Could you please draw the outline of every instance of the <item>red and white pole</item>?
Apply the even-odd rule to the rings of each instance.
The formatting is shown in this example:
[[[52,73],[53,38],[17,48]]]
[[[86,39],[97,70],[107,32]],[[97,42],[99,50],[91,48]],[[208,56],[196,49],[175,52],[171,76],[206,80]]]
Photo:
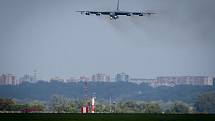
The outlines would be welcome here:
[[[94,108],[95,103],[95,99],[96,98],[92,97],[92,113],[96,112],[95,111],[95,106]]]

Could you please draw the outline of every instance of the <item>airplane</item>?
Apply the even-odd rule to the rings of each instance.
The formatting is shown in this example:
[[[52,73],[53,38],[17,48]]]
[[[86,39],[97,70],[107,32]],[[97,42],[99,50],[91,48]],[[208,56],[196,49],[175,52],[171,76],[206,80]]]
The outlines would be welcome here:
[[[96,16],[105,15],[110,16],[110,20],[115,20],[119,19],[119,16],[139,16],[150,15],[155,14],[157,13],[149,12],[136,12],[122,11],[119,9],[120,5],[120,1],[118,0],[117,7],[117,9],[113,11],[77,11],[75,12],[79,12],[83,15],[88,15],[95,14]]]

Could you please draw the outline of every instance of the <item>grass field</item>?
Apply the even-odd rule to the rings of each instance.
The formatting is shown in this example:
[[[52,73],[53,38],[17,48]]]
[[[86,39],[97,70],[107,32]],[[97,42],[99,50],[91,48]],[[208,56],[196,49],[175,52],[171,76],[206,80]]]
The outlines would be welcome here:
[[[181,114],[179,115],[159,114],[84,114],[86,115],[80,114],[0,114],[0,121],[215,121],[215,115],[198,114],[188,115],[190,114],[185,115]]]

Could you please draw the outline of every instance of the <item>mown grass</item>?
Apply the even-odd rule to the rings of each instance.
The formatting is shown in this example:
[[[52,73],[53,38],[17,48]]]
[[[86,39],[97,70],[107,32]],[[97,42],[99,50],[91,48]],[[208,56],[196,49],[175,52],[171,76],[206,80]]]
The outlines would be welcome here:
[[[170,114],[37,114],[30,113],[28,114],[0,114],[0,121],[215,121],[215,115],[199,114],[174,114],[176,115]]]

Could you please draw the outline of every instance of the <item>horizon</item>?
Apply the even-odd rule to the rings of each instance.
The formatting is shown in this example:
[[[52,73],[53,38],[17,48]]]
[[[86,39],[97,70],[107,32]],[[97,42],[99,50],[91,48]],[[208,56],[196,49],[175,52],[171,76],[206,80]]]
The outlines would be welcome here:
[[[116,8],[117,0],[105,1],[107,0],[94,0],[90,1],[78,0],[64,0],[60,1],[56,0],[51,1],[45,0],[30,1],[21,0],[17,1],[15,0],[5,1],[0,1],[1,14],[0,27],[0,53],[1,57],[0,66],[0,72],[5,73],[14,73],[20,77],[26,74],[33,73],[33,70],[38,70],[38,78],[46,79],[57,76],[62,77],[66,77],[76,75],[91,75],[99,72],[113,74],[111,73],[124,72],[135,77],[153,78],[157,76],[192,75],[202,75],[215,77],[215,68],[213,67],[215,60],[215,34],[215,22],[214,7],[215,1],[211,0],[189,0],[191,1],[183,0],[179,1],[175,0],[161,0],[157,1],[145,0],[128,0],[120,1],[120,10],[134,11],[149,10],[159,13],[149,17],[121,17],[116,21],[111,21],[107,18],[103,16],[82,16],[75,12],[78,10],[111,10]]]
[[[96,73],[89,75],[85,74],[77,75],[72,74],[65,76],[60,76],[56,75],[52,77],[45,78],[41,78],[38,74],[38,71],[37,74],[37,80],[48,81],[55,78],[64,79],[68,79],[73,78],[77,79],[82,77],[86,77],[90,79],[88,80],[92,80],[89,78],[92,78],[93,75],[100,74],[105,74],[107,76],[113,77],[110,79],[112,79],[118,74],[124,73],[128,75],[129,75],[129,79],[155,79],[159,77],[208,77],[215,78],[215,76],[207,75],[165,75],[155,76],[151,78],[147,78],[143,76],[141,77],[137,77],[133,76],[128,73],[123,72],[113,73],[104,73],[102,72]],[[10,73],[0,72],[0,76],[4,74],[11,74],[15,76],[16,76],[17,79],[19,79],[26,75],[33,76],[34,76],[34,75],[33,71],[32,73],[26,73],[22,75],[18,75],[15,73]]]

